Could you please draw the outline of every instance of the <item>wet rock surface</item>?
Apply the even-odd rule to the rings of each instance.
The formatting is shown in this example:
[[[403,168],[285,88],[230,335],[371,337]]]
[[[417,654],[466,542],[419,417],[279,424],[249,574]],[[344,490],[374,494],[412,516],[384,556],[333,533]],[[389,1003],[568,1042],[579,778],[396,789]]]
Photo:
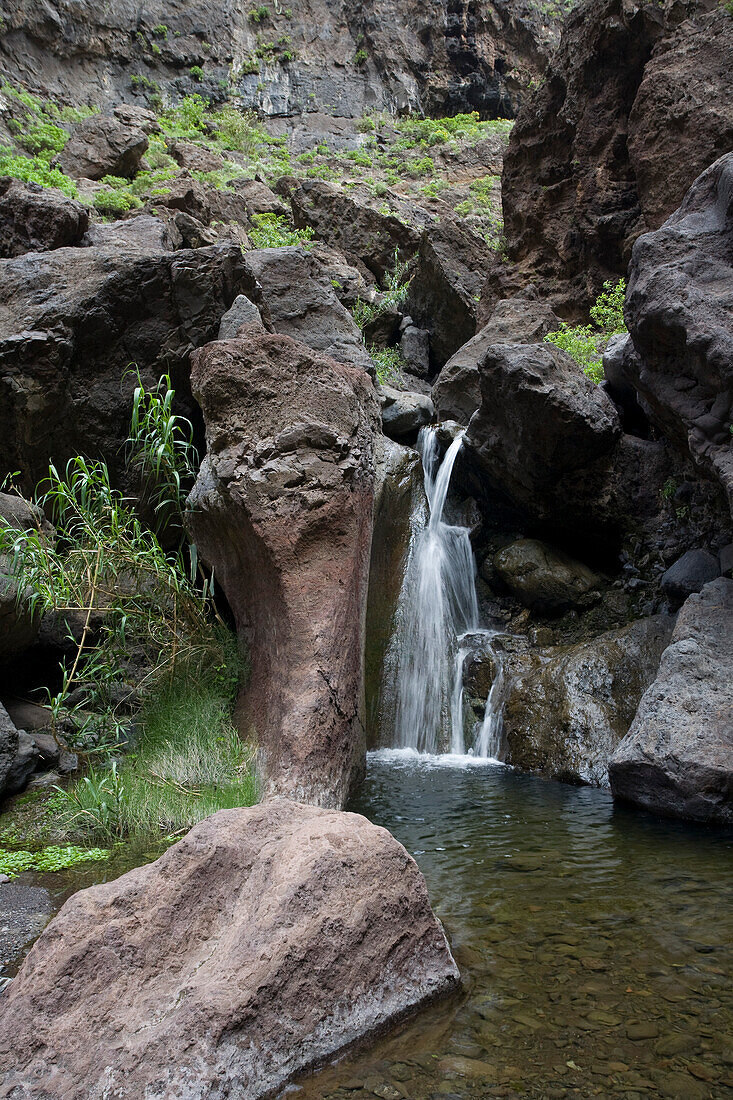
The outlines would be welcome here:
[[[373,444],[379,411],[371,381],[362,370],[347,367],[283,336],[264,333],[258,326],[247,326],[236,339],[212,343],[194,357],[192,385],[205,417],[208,451],[191,496],[190,529],[203,558],[212,565],[250,652],[251,678],[238,707],[241,729],[258,741],[268,790],[329,806],[342,806],[364,767],[362,652],[374,486]]]
[[[420,393],[398,390],[384,384],[380,389],[380,398],[382,402],[382,428],[385,435],[396,440],[416,436],[420,428],[430,423],[435,417],[435,409],[429,396]]]
[[[2,1094],[48,1100],[119,1089],[139,1095],[153,1087],[182,1097],[213,1097],[232,1087],[253,1100],[285,1085],[292,1076],[458,985],[458,973],[442,930],[431,911],[424,882],[412,858],[389,834],[358,815],[329,812],[279,799],[248,810],[222,811],[205,821],[156,861],[108,884],[75,893],[36,944],[0,1004],[0,1049],[5,1072]]]
[[[579,645],[546,649],[531,658],[529,671],[521,671],[510,679],[503,718],[507,750],[506,761],[517,767],[567,781],[608,787],[608,762],[629,729],[641,697],[656,675],[662,654],[672,632],[673,620],[667,616],[656,616],[607,633]]]
[[[708,822],[733,823],[733,581],[720,578],[706,585],[700,594],[690,596],[681,609],[670,644],[663,654],[657,677],[643,697],[630,730],[611,760],[609,771],[613,795],[657,813]]]
[[[600,585],[600,578],[583,563],[575,561],[567,555],[537,540],[523,539],[509,545],[494,556],[493,565],[502,580],[510,590],[525,606],[544,613],[585,606],[589,603],[589,594]]]

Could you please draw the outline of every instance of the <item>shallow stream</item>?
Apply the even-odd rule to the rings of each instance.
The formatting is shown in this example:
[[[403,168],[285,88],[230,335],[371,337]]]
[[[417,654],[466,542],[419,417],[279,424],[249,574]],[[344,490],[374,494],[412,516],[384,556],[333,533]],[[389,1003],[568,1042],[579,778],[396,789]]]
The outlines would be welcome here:
[[[388,1100],[460,1100],[490,1096],[564,1097],[587,1096],[718,1098],[733,1094],[733,834],[694,829],[615,806],[608,792],[536,779],[499,766],[447,757],[427,758],[404,752],[371,753],[367,780],[352,808],[389,829],[414,855],[426,878],[433,906],[445,927],[465,979],[465,993],[425,1012],[362,1054],[353,1055],[307,1080],[295,1093],[303,1100],[363,1100],[375,1096]]]

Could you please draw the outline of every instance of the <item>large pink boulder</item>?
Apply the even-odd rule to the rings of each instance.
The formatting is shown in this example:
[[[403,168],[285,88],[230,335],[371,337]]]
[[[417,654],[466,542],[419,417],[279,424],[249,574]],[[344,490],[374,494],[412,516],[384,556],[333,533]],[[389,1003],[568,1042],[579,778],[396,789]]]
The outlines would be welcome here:
[[[373,385],[365,372],[337,362],[286,336],[266,333],[258,325],[245,325],[236,338],[210,343],[193,356],[192,389],[204,412],[208,453],[191,496],[190,529],[202,557],[212,565],[248,649],[252,672],[237,711],[242,734],[258,742],[266,790],[325,806],[342,807],[364,768],[363,689],[364,621],[371,539],[374,487],[373,447],[379,412]]]
[[[387,832],[362,817],[276,799],[251,809],[223,811],[204,821],[154,863],[72,896],[36,943],[0,1004],[0,1063],[4,1071],[0,1097],[16,1100],[138,1100],[152,1096],[180,1100],[229,1097],[258,1100],[282,1088],[294,1075],[455,987],[460,979],[442,929],[432,914],[423,877],[405,849]]]

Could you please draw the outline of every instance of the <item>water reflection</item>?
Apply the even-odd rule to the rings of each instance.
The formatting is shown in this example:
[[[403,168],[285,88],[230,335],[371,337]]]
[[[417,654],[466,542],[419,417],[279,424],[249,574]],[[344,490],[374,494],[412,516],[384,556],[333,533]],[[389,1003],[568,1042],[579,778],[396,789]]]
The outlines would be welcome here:
[[[733,835],[664,822],[615,806],[607,792],[542,781],[497,766],[439,766],[398,754],[372,755],[368,777],[354,809],[391,830],[415,856],[427,880],[435,910],[444,923],[468,986],[463,996],[425,1012],[396,1035],[303,1083],[301,1097],[410,1100],[495,1096],[669,1096],[704,1100],[730,1095],[733,1088]]]

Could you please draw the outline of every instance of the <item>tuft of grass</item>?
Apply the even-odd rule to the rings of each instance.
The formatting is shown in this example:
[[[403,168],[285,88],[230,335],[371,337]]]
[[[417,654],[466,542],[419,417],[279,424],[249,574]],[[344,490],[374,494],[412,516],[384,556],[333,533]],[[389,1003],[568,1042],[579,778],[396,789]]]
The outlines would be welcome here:
[[[374,347],[369,349],[369,353],[375,365],[377,378],[380,384],[385,384],[391,382],[399,382],[402,378],[402,374],[405,363],[398,348],[392,347],[381,349]]]

